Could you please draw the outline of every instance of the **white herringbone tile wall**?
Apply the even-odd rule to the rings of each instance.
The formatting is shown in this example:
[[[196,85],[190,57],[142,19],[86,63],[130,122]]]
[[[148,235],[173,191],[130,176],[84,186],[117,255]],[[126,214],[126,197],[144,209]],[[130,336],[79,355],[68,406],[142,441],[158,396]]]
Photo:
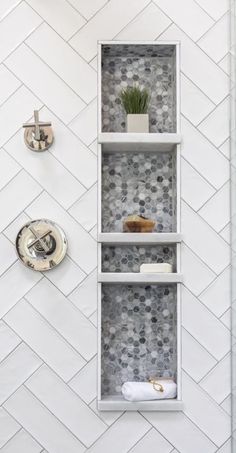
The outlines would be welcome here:
[[[229,135],[228,0],[1,0],[0,5],[0,246],[0,453],[146,453],[150,451],[161,453],[230,453],[230,338],[229,249]],[[96,406],[96,196],[97,165],[96,146],[97,43],[98,39],[141,40],[181,40],[181,78],[182,182],[182,267],[184,275],[182,302],[182,376],[184,411],[175,413],[98,413]],[[17,261],[14,249],[15,236],[21,225],[29,218],[50,217],[65,229],[69,243],[68,256],[59,267],[45,274],[38,274],[26,269]],[[33,110],[38,108],[42,119],[52,121],[55,134],[55,145],[45,154],[29,153],[23,143],[22,123],[31,120]]]

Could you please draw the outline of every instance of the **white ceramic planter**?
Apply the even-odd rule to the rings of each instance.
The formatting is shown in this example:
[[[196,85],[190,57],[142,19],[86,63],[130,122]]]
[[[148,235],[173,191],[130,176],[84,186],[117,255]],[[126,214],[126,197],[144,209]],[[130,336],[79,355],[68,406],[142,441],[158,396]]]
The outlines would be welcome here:
[[[127,117],[127,132],[140,133],[148,133],[149,131],[149,115],[147,114],[128,114]]]

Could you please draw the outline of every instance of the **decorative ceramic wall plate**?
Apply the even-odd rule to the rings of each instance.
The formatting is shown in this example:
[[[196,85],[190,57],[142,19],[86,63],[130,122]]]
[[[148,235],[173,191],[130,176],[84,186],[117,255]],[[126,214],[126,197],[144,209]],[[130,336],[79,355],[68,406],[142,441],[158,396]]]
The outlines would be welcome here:
[[[47,219],[41,219],[39,220],[34,220],[30,221],[23,226],[17,235],[16,242],[16,250],[19,257],[25,266],[37,271],[46,271],[51,269],[58,265],[64,259],[67,249],[67,240],[64,231],[54,222]]]

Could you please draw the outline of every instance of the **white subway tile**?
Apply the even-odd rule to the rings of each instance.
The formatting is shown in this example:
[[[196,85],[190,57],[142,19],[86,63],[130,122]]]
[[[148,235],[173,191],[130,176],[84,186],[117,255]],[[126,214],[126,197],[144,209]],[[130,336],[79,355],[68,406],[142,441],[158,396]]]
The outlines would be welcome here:
[[[21,83],[2,63],[0,66],[0,104],[1,104],[13,93],[20,87]]]
[[[73,119],[73,120],[69,125],[70,129],[88,146],[94,141],[97,135],[97,98],[79,113],[77,117]]]
[[[182,379],[182,385],[183,399],[185,403],[184,411],[189,418],[219,447],[227,440],[231,433],[231,425],[230,418],[220,406],[213,400],[191,379],[183,372]]]
[[[218,453],[232,453],[231,437],[218,451]]]
[[[49,118],[52,122],[56,140],[55,144],[50,148],[50,152],[83,184],[86,188],[90,188],[97,180],[97,159],[87,146],[85,146],[74,133],[49,111],[44,107],[41,112],[44,116]],[[69,150],[66,153],[65,150]]]
[[[216,191],[193,167],[189,165],[187,161],[181,158],[181,195],[184,200],[196,211],[200,209],[202,205],[208,201],[208,199],[212,197]]]
[[[75,262],[73,262],[67,255],[63,261],[60,265],[50,270],[50,273],[46,272],[45,275],[57,288],[67,296],[71,292],[72,292],[77,285],[83,281],[86,275]]]
[[[229,115],[230,111],[229,98],[226,98],[222,103],[218,105],[212,113],[199,125],[199,129],[217,148],[224,142],[228,139],[230,131],[229,124]]]
[[[182,322],[183,326],[206,350],[218,360],[222,359],[230,350],[230,331],[200,302],[184,287],[182,289]]]
[[[9,14],[0,22],[0,42],[5,44],[0,47],[0,61],[2,61],[18,46],[25,40],[30,33],[42,23],[42,18],[32,10],[32,8],[23,1]]]
[[[96,138],[94,141],[95,142],[93,142],[89,145],[89,149],[96,155],[98,154],[98,143]]]
[[[175,445],[179,452],[184,453],[197,453],[201,452],[208,453],[216,453],[217,448],[205,434],[193,423],[190,420],[183,412],[145,412],[144,415],[147,419],[158,431],[174,445]]]
[[[230,243],[230,223],[228,223],[225,227],[220,233],[220,235],[229,245]]]
[[[84,17],[89,20],[92,16],[96,14],[98,10],[99,10],[110,0],[93,0],[92,2],[85,0],[69,0],[69,1]]]
[[[0,321],[0,362],[21,342],[20,338],[2,321]]]
[[[17,259],[17,258],[14,245],[2,234],[0,234],[0,255],[1,259],[0,264],[0,275],[8,269]]]
[[[220,319],[227,328],[230,329],[231,327],[231,308],[229,308],[221,317]]]
[[[0,108],[0,119],[1,129],[0,142],[0,146],[4,145],[11,137],[14,134],[22,127],[22,123],[28,121],[32,115],[33,110],[41,108],[42,104],[26,87],[22,86],[14,94],[14,96],[11,96]]]
[[[7,59],[6,62],[7,67],[13,71],[26,86],[35,93],[35,95],[59,116],[65,123],[69,123],[83,108],[85,104],[61,79],[54,71],[50,69],[48,65],[43,62],[29,47],[22,43]]]
[[[197,255],[193,253],[191,249],[187,247],[185,243],[182,243],[181,252],[181,271],[184,276],[184,283],[187,288],[196,295],[198,295],[214,280],[216,276]],[[197,274],[198,278],[195,278]]]
[[[89,275],[70,295],[69,298],[79,309],[86,317],[91,316],[95,311],[97,307],[97,272],[95,271]]]
[[[68,172],[62,164],[48,151],[42,153],[32,152],[27,152],[22,135],[22,131],[19,131],[5,146],[6,150],[38,183],[55,198],[60,201],[60,203],[66,210],[85,192],[85,188],[80,183],[72,174]]]
[[[231,406],[232,402],[231,399],[231,395],[230,395],[222,402],[221,406],[231,417]]]
[[[1,20],[13,10],[21,1],[22,0],[1,0],[0,5],[0,20]]]
[[[198,41],[198,45],[217,63],[224,58],[228,51],[229,47],[229,33],[230,29],[229,18],[229,14],[225,14],[218,22],[216,22],[214,26],[208,30],[202,38]]]
[[[98,323],[97,320],[98,322],[97,317],[97,311],[95,311],[89,318],[92,323],[93,323],[96,328]]]
[[[42,278],[41,274],[28,269],[20,262],[16,262],[6,273],[1,276],[0,281],[0,294],[4,294],[4,297],[1,302],[0,307],[0,317],[3,317],[23,296]],[[14,282],[14,284],[11,283]]]
[[[215,22],[204,11],[197,3],[192,0],[180,0],[177,2],[174,0],[154,0],[157,5],[170,17],[170,19],[195,41],[197,41]]]
[[[230,259],[230,252],[228,244],[196,213],[187,205],[182,201],[181,214],[182,214],[181,225],[184,241],[214,272],[218,274],[224,270],[229,263]],[[215,255],[217,249],[217,260]]]
[[[181,74],[181,112],[190,122],[196,126],[198,124],[214,109],[215,105],[196,85],[183,74]]]
[[[83,443],[88,447],[98,439],[103,434],[107,427],[81,399],[47,367],[43,366],[27,381],[26,385],[43,404]]]
[[[13,159],[8,155],[4,149],[0,149],[0,189],[1,189],[19,172],[21,168],[14,159]]]
[[[87,273],[90,273],[96,266],[97,256],[96,243],[94,239],[64,210],[47,194],[43,193],[40,197],[27,208],[26,212],[30,217],[35,218],[46,217],[58,222],[65,231],[68,241],[68,255],[79,265],[81,269]]]
[[[6,315],[4,319],[11,328],[28,344],[30,344],[31,347],[39,356],[45,362],[66,381],[70,379],[85,363],[81,356],[74,350],[70,346],[56,331],[52,329],[48,323],[34,310],[30,304],[22,300]]]
[[[228,53],[218,64],[226,73],[226,74],[230,75],[230,54]]]
[[[181,41],[181,69],[186,76],[194,83],[216,104],[220,102],[228,95],[229,87],[229,79],[225,72],[220,68],[184,33],[174,24],[161,35],[160,39],[172,41],[177,40]],[[198,26],[200,25],[196,22]]]
[[[43,279],[40,283],[33,288],[25,297],[31,304],[52,326],[56,330],[87,360],[89,360],[96,354],[97,344],[96,330],[89,320],[71,303],[65,297],[57,288],[45,279]]]
[[[93,68],[83,59],[55,32],[44,22],[27,40],[26,42],[37,55],[44,61],[82,98],[84,102],[89,103],[97,96],[97,75]],[[45,48],[47,48],[47,52],[45,54]]]
[[[184,138],[181,150],[182,156],[211,184],[218,189],[229,179],[229,163],[227,159],[194,127],[186,119],[182,117],[181,124],[182,133]],[[214,161],[214,167],[212,164]]]
[[[22,226],[27,223],[30,219],[23,211],[22,213],[18,215],[14,221],[8,225],[6,229],[4,230],[4,234],[11,242],[15,244],[15,240],[18,233]]]
[[[215,20],[217,20],[226,13],[229,8],[229,4],[227,0],[197,0],[195,1]]]
[[[96,240],[97,240],[97,225],[95,225],[93,229],[90,231],[90,235]]]
[[[69,212],[88,232],[96,225],[97,219],[97,185],[94,185],[91,189],[84,194],[69,210]]]
[[[100,417],[100,419],[104,421],[107,425],[108,426],[112,425],[122,414],[122,412],[116,411],[98,411],[97,406],[97,399],[94,399],[92,403],[90,405],[91,409]]]
[[[228,355],[222,359],[210,373],[202,380],[200,384],[203,389],[220,405],[229,395],[231,391],[231,360],[230,355]]]
[[[8,441],[6,445],[2,448],[1,453],[17,453],[15,452],[24,453],[41,453],[42,451],[42,447],[23,429],[20,430],[20,431],[16,433],[14,437]]]
[[[117,422],[112,425],[97,441],[88,451],[90,453],[98,453],[111,451],[110,450],[112,444],[112,453],[121,453],[126,452],[140,439],[144,436],[151,427],[149,423],[137,412],[127,412],[121,416]]]
[[[77,12],[71,6],[66,0],[50,0],[50,2],[46,1],[28,0],[28,2],[49,25],[54,28],[57,33],[63,37],[63,39],[67,40],[86,23],[85,19]]]
[[[97,395],[97,357],[95,357],[83,367],[75,377],[70,381],[69,385],[83,400],[87,404],[91,403],[95,399]]]
[[[116,37],[117,40],[139,40],[141,35],[143,40],[154,40],[171,24],[171,20],[153,3],[150,3],[147,7],[126,26]]]
[[[1,428],[0,433],[0,448],[12,437],[13,437],[16,432],[20,430],[20,426],[1,406],[0,411],[0,424]]]
[[[38,399],[34,397],[28,389],[21,387],[18,391],[13,394],[4,405],[9,412],[16,418],[33,437],[51,453],[63,453],[67,452],[74,453],[84,453],[85,449],[79,440],[51,413],[46,408]]]
[[[15,392],[17,388],[25,382],[25,380],[33,374],[42,363],[42,362],[30,348],[26,344],[21,343],[0,365],[0,404],[2,404],[11,394]]]
[[[173,453],[173,447],[158,431],[153,428],[130,450],[130,453],[140,453],[149,452],[153,450],[153,448],[154,448],[162,453]]]
[[[230,287],[230,268],[228,267],[225,271],[220,274],[217,278],[199,297],[200,300],[218,317],[222,316],[223,313],[227,311],[230,306],[231,302]]]
[[[197,382],[205,376],[217,363],[215,359],[206,349],[202,347],[200,343],[197,341],[183,328],[182,331],[182,366],[185,371]]]
[[[129,0],[129,3],[125,0],[119,0],[119,4],[116,0],[110,0],[107,4],[105,8],[103,8],[70,40],[71,45],[77,50],[80,55],[88,61],[95,57],[97,50],[97,40],[111,40],[139,13],[140,13],[149,2],[148,0]]]
[[[219,147],[220,151],[224,154],[227,159],[230,159],[230,146],[231,148],[230,142],[230,138],[229,138]]]
[[[40,194],[42,190],[40,186],[36,182],[36,181],[23,170],[14,177],[0,192],[0,211],[4,212],[4,216],[1,216],[0,221],[0,229],[1,231],[7,227],[20,213],[25,208],[30,204],[30,202]]]

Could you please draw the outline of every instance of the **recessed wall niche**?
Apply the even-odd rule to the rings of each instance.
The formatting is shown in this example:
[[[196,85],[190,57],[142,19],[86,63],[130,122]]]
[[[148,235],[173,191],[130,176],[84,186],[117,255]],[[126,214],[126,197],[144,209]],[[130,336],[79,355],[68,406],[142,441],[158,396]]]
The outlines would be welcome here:
[[[178,61],[179,49],[178,44],[150,43],[130,43],[107,42],[99,44],[98,59],[99,86],[98,109],[98,270],[98,410],[112,411],[135,410],[182,410],[181,391],[181,368],[180,301],[182,275],[180,271],[180,151],[178,83],[179,78]],[[120,103],[120,93],[122,89],[136,84],[152,93],[149,108],[149,132],[126,132],[126,115]],[[128,381],[146,382],[151,378],[171,377],[177,383],[177,397],[172,399],[134,402],[125,400],[121,390],[122,384]],[[165,266],[150,266],[158,263],[167,263]],[[155,273],[154,268],[161,271]]]
[[[102,227],[104,232],[123,232],[123,220],[129,215],[138,214],[156,221],[155,232],[172,232],[176,231],[176,156],[174,152],[162,152],[121,152],[103,153],[102,164]]]
[[[177,349],[176,332],[176,285],[131,285],[103,284],[102,293],[102,333],[101,356],[102,388],[102,396],[121,395],[121,385],[127,381],[134,381],[138,382],[147,381],[151,376],[168,377],[176,378],[176,353]]]
[[[173,268],[173,272],[176,272],[176,246],[173,244],[158,244],[148,245],[144,244],[136,245],[104,245],[102,247],[102,272],[140,272],[140,266],[144,263],[167,263],[171,264]]]
[[[120,89],[137,84],[141,87],[147,88],[151,96],[149,110],[150,132],[157,133],[161,133],[165,132],[170,133],[176,132],[176,45],[143,45],[113,44],[113,45],[102,45],[102,132],[125,132],[126,128],[125,114],[120,101]]]

